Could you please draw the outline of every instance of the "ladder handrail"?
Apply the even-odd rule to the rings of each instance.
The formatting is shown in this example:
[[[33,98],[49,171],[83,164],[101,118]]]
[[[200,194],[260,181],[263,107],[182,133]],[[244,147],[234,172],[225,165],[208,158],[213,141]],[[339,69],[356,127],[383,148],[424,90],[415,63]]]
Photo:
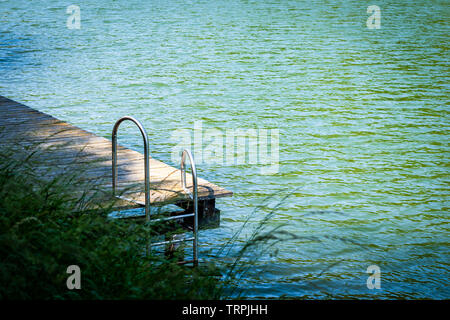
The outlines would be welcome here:
[[[194,205],[194,214],[186,214],[174,217],[170,217],[165,219],[157,219],[154,221],[178,219],[184,218],[189,216],[193,216],[193,237],[185,239],[159,242],[152,245],[158,245],[168,243],[193,240],[193,260],[191,261],[196,267],[198,264],[198,181],[196,167],[192,154],[188,149],[184,149],[181,156],[181,184],[184,191],[192,198]],[[144,154],[145,176],[145,211],[146,221],[150,223],[150,160],[148,135],[142,124],[136,119],[130,116],[124,116],[115,123],[112,133],[112,178],[113,196],[116,196],[117,182],[118,178],[117,157],[117,135],[120,124],[127,120],[133,122],[139,129],[142,135],[144,142]],[[186,185],[186,157],[189,158],[190,163],[193,188],[192,194]]]
[[[198,265],[198,184],[197,173],[195,163],[193,157],[191,153],[188,149],[184,149],[181,156],[181,181],[182,187],[186,193],[192,197],[194,204],[194,226],[193,231],[194,235],[193,244],[194,265]],[[191,165],[193,189],[193,194],[187,189],[186,184],[186,170],[185,166],[186,154],[188,157]]]
[[[146,131],[142,124],[136,119],[130,116],[124,116],[117,121],[114,126],[112,133],[112,178],[113,196],[116,196],[117,179],[118,172],[117,167],[117,134],[120,124],[124,121],[128,120],[134,123],[139,129],[142,135],[144,142],[144,155],[145,177],[145,210],[146,220],[149,221],[150,219],[150,164],[149,143],[148,136]]]

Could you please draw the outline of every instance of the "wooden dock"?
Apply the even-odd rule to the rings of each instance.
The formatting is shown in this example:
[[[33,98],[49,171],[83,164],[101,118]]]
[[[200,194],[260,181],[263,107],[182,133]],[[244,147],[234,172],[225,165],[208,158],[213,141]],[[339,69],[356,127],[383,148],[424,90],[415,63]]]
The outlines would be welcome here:
[[[84,179],[94,185],[101,195],[105,202],[112,200],[112,144],[111,140],[101,137],[7,98],[0,96],[0,152],[4,152],[8,148],[19,145],[23,147],[32,146],[42,151],[35,154],[39,158],[36,162],[35,172],[41,173],[43,180],[48,180],[63,174],[81,172]],[[181,174],[180,170],[155,159],[151,157],[150,162],[151,206],[160,206],[171,203],[175,204],[189,212],[192,208],[190,199],[181,187]],[[144,203],[144,163],[143,154],[118,145],[118,184],[119,190],[123,190],[125,196],[139,203]],[[203,179],[198,178],[199,218],[200,225],[211,224],[217,224],[219,219],[219,212],[215,207],[215,198],[232,196],[232,192]],[[123,201],[114,201],[114,209],[121,210],[127,208],[140,207],[135,202]],[[191,184],[191,176],[187,174],[188,188]],[[80,194],[84,192],[84,186],[80,185]]]

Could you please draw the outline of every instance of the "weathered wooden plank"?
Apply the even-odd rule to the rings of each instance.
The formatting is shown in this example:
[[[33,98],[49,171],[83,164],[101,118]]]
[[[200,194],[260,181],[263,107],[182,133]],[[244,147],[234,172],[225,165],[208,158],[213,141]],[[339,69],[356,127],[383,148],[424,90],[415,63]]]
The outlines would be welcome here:
[[[7,114],[2,112],[2,118],[1,123],[7,124],[16,121],[19,123],[26,122],[31,122],[29,121],[37,122],[52,119],[56,119],[45,114],[32,112],[28,113],[19,111],[17,111],[21,113],[14,116],[7,117]]]
[[[62,145],[66,145],[72,148],[78,148],[80,149],[87,145],[91,146],[99,144],[108,144],[108,140],[103,138],[97,137],[90,135],[79,136],[63,135],[64,134],[51,136],[46,135],[41,137],[36,134],[31,134],[26,136],[20,135],[16,135],[10,134],[9,136],[0,134],[2,140],[1,145],[10,144],[15,142],[22,145],[26,145],[30,146],[39,144],[41,147]]]

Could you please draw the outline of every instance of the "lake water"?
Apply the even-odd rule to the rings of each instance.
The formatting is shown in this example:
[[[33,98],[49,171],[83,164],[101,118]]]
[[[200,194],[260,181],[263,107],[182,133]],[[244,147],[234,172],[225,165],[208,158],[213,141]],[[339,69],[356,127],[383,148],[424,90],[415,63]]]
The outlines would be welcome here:
[[[228,129],[279,129],[279,170],[272,174],[262,174],[259,164],[198,163],[199,175],[235,192],[233,197],[217,200],[222,217],[221,228],[201,231],[202,258],[206,259],[219,248],[250,218],[236,245],[242,244],[259,222],[275,207],[275,214],[266,225],[268,229],[284,224],[283,230],[296,235],[271,246],[268,254],[254,251],[255,263],[239,284],[247,297],[281,297],[450,298],[449,205],[449,33],[450,7],[448,1],[374,1],[381,11],[380,30],[366,27],[368,2],[360,1],[252,1],[248,0],[160,1],[48,1],[2,0],[0,4],[0,94],[45,112],[102,136],[110,137],[113,123],[122,115],[131,115],[141,120],[149,132],[152,156],[175,166],[171,153],[177,142],[173,134],[183,129],[192,134],[195,123],[202,123],[203,130],[214,129],[224,133]],[[121,144],[140,150],[141,140],[134,127],[126,125],[120,139]],[[81,29],[68,29],[66,8],[74,3],[80,7]],[[381,269],[381,289],[367,289],[367,270],[371,264]],[[265,201],[268,206],[254,209]]]

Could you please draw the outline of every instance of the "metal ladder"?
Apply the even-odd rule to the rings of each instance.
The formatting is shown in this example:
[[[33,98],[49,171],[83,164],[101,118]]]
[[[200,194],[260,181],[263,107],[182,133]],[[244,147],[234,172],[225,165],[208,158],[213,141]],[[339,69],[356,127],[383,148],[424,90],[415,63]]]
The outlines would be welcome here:
[[[172,220],[183,219],[189,217],[193,217],[193,236],[187,238],[157,242],[151,244],[151,246],[158,246],[168,244],[172,244],[187,241],[193,241],[193,259],[180,262],[180,264],[191,263],[196,267],[198,264],[198,185],[196,168],[194,160],[190,151],[186,149],[182,151],[181,160],[181,184],[183,189],[193,201],[194,205],[194,212],[192,213],[173,216],[165,218],[155,219],[151,219],[150,208],[150,161],[149,142],[147,133],[141,122],[130,116],[126,116],[119,119],[114,125],[112,133],[112,180],[113,196],[117,198],[138,204],[145,207],[145,216],[146,222],[158,222]],[[117,183],[118,179],[117,158],[117,133],[121,123],[127,120],[133,122],[139,129],[143,138],[144,144],[145,195],[145,203],[143,204],[132,199],[117,195]],[[186,185],[186,157],[188,157],[191,165],[192,176],[193,192],[190,192]]]

